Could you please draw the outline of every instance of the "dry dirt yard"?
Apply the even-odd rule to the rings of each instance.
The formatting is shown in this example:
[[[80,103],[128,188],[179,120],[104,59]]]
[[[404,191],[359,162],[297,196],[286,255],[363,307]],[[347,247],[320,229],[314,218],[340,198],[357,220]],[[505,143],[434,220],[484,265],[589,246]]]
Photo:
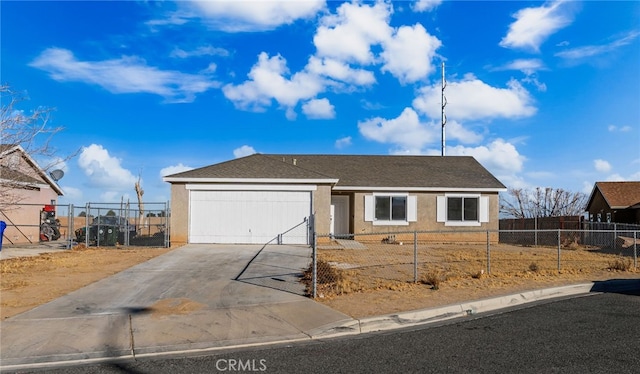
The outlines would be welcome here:
[[[48,253],[43,253],[37,256],[11,258],[0,260],[0,321],[8,318],[53,300],[92,283],[160,255],[169,252],[171,248],[130,247],[125,249],[121,248],[107,248],[78,246],[69,251],[59,251]]]
[[[418,283],[406,282],[387,282],[365,288],[356,275],[345,272],[340,292],[324,292],[318,301],[355,318],[446,305],[461,301],[472,300],[553,286],[581,283],[598,280],[640,278],[640,270],[631,268],[625,271],[606,269],[619,256],[594,254],[598,256],[604,256],[597,266],[585,266],[575,270],[560,271],[550,270],[494,272],[490,275],[446,268],[438,274],[444,275],[436,291],[423,276]],[[0,319],[5,319],[16,315],[152,258],[168,252],[174,248],[86,248],[80,246],[68,251],[42,254],[38,256],[14,258],[0,260]],[[465,250],[465,254],[446,253],[460,263],[466,263],[465,257],[469,252]],[[340,256],[348,252],[322,254],[329,260],[341,261]],[[496,267],[500,263],[496,257]],[[587,255],[576,252],[575,255]],[[623,260],[629,263],[628,257]]]

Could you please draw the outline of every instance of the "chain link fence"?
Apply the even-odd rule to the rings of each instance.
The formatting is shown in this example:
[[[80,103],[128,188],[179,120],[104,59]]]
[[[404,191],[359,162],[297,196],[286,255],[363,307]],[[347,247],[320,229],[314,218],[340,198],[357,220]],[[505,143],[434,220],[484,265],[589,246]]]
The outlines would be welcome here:
[[[442,280],[448,278],[479,278],[486,274],[498,274],[514,276],[525,273],[579,272],[610,270],[634,270],[638,268],[637,254],[640,231],[606,230],[593,231],[579,230],[501,230],[495,231],[415,232],[398,232],[354,235],[338,238],[328,235],[314,235],[313,260],[307,276],[307,293],[315,298],[319,295],[329,296],[382,288],[388,289],[401,288],[403,284],[420,282],[437,288]]]
[[[132,207],[129,203],[88,203],[84,206],[56,204],[16,204],[8,205],[0,211],[0,219],[8,224],[3,233],[3,246],[27,247],[32,246],[52,245],[69,248],[80,243],[89,246],[139,246],[166,247],[170,246],[168,203],[145,203],[145,211],[140,211]]]
[[[300,281],[304,274],[305,270],[310,267],[312,250],[310,244],[312,236],[312,223],[313,217],[311,217],[275,236],[269,242],[265,243],[235,279],[242,282],[283,291],[299,295],[306,295],[306,286]]]

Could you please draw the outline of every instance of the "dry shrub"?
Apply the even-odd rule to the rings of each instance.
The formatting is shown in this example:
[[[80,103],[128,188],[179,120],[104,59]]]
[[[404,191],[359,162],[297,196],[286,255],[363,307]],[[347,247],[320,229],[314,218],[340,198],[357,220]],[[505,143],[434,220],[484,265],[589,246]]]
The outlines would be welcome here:
[[[632,267],[632,263],[631,260],[617,259],[612,262],[609,263],[608,270],[617,271],[630,271]]]
[[[349,281],[346,278],[343,271],[334,267],[328,262],[318,258],[316,266],[316,283],[318,294],[322,294],[322,298],[327,294],[339,294],[352,292],[354,285]],[[313,287],[313,263],[312,262],[303,274],[302,281],[306,286],[307,292],[311,296]]]
[[[529,265],[529,271],[533,272],[537,272],[536,273],[540,271],[540,269],[537,263],[533,262]]]
[[[437,269],[430,269],[422,276],[420,282],[424,284],[432,286],[432,290],[438,290],[442,282],[446,281],[447,279],[446,273],[444,271]]]
[[[577,250],[581,248],[580,244],[579,243],[579,238],[575,236],[571,236],[566,238],[562,241],[562,245],[563,249],[568,250]]]
[[[484,277],[485,271],[482,269],[479,271],[471,274],[471,277],[474,279],[482,279],[480,278]]]

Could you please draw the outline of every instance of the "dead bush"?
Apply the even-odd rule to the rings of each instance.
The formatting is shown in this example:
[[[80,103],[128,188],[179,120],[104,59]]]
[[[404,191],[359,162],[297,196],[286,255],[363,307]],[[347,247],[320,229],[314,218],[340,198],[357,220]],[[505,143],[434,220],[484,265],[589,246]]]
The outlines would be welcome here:
[[[424,284],[432,286],[432,290],[438,290],[442,282],[446,281],[446,274],[442,270],[436,269],[429,270],[421,277],[420,282]]]
[[[350,289],[344,275],[342,270],[336,268],[326,261],[319,259],[318,258],[316,268],[316,285],[323,290],[330,293],[344,293],[338,290]],[[311,295],[313,287],[313,263],[311,263],[308,268],[304,271],[302,281],[306,286],[307,294]]]
[[[612,262],[609,263],[608,270],[617,271],[630,271],[632,267],[632,263],[631,260],[617,259]]]
[[[529,265],[529,271],[534,272],[538,272],[540,269],[537,263],[533,262]]]
[[[471,277],[474,279],[481,279],[484,275],[485,274],[484,269],[482,269],[479,271],[471,274]]]

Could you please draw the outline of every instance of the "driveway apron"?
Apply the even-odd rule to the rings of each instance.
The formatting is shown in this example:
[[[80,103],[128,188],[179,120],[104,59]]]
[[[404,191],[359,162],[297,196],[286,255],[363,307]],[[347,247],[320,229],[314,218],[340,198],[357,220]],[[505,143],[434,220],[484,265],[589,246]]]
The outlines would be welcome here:
[[[302,295],[304,289],[298,280],[302,271],[310,263],[310,248],[302,246],[197,245],[186,245],[14,317],[3,320],[0,327],[0,358],[4,366],[135,355],[232,346],[298,339],[309,339],[312,332],[350,320],[350,317],[324,306]]]

